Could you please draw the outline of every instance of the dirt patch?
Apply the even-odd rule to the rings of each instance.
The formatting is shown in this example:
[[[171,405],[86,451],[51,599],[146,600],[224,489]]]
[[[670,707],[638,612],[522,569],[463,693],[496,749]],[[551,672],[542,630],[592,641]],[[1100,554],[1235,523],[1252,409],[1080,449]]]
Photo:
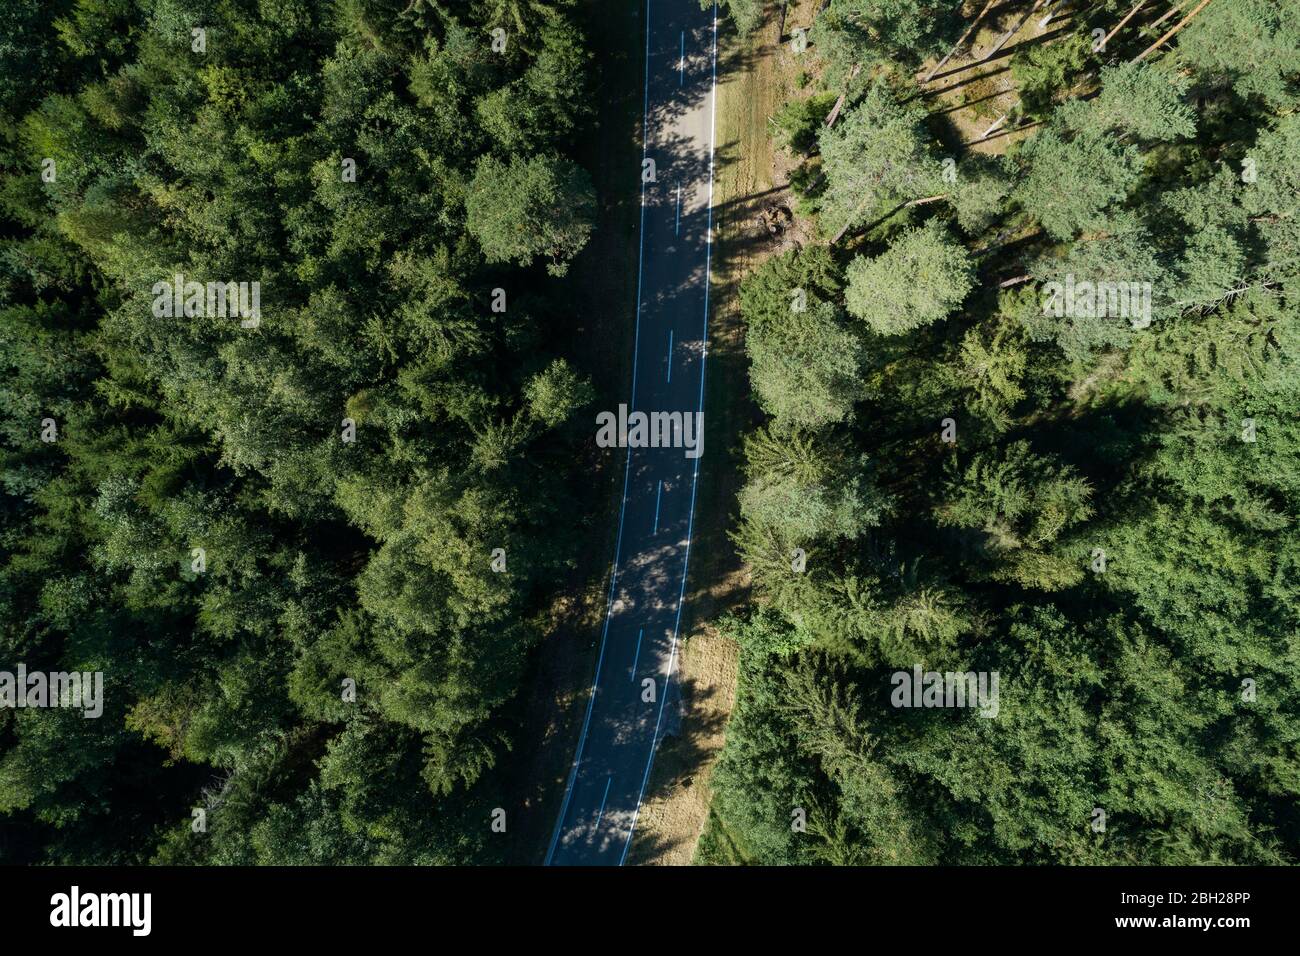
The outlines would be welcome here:
[[[956,131],[964,147],[970,151],[1002,155],[1012,143],[1026,137],[1038,124],[1011,119],[999,126],[994,125],[1019,103],[1019,95],[1012,80],[1011,59],[1018,51],[1049,42],[1067,31],[1071,23],[1071,14],[1067,10],[1048,16],[1040,11],[1027,18],[995,53],[988,55],[1008,31],[1016,27],[1026,11],[1022,8],[1002,6],[994,9],[973,35],[930,81],[921,83],[932,113],[945,117]],[[982,3],[967,3],[966,13],[971,20]],[[921,77],[928,75],[937,58],[923,65]]]

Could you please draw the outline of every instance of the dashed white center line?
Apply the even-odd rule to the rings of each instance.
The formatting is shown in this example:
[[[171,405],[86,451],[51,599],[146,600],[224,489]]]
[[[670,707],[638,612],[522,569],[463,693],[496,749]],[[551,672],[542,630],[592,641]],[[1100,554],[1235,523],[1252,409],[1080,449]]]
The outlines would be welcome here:
[[[636,667],[639,660],[639,654],[643,633],[643,629],[639,629],[638,633],[638,637],[631,674],[631,679],[635,682],[636,672]]]
[[[605,807],[612,778],[612,774],[607,777],[607,782],[603,797],[593,829],[597,829],[603,816],[603,811]]]

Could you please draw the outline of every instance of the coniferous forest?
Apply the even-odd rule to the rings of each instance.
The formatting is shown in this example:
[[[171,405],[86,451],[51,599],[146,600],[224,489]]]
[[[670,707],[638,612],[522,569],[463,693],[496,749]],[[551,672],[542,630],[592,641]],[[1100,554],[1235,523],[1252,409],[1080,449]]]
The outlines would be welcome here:
[[[588,174],[567,156],[585,122],[590,55],[566,4],[279,0],[22,0],[8,5],[0,32],[4,228],[0,272],[0,414],[4,476],[0,660],[105,673],[110,688],[100,720],[62,709],[0,710],[0,853],[39,862],[286,863],[471,862],[484,851],[474,784],[509,750],[501,706],[516,694],[547,589],[572,559],[572,513],[565,477],[589,385],[556,352],[546,282],[587,242],[594,196]],[[259,281],[259,318],[241,320],[155,306],[155,283],[171,284]],[[500,21],[530,40],[493,50],[486,25]],[[191,806],[208,810],[206,833],[193,833]],[[504,550],[502,575],[487,558]]]
[[[818,240],[769,259],[741,287],[752,389],[766,420],[744,438],[745,477],[733,536],[754,577],[758,598],[723,625],[742,644],[740,688],[700,855],[709,862],[1170,864],[1294,863],[1300,850],[1300,365],[1300,6],[1263,0],[1210,2],[1166,43],[1143,55],[1193,4],[1155,30],[1110,32],[1135,6],[1130,0],[1074,5],[1049,42],[1024,46],[1008,59],[1019,98],[1004,127],[1033,129],[996,157],[974,149],[989,120],[963,138],[927,94],[935,67],[983,5],[902,0],[834,0],[809,31],[821,76],[777,115],[778,137],[800,161],[792,176],[801,214],[815,220]],[[994,720],[957,710],[896,708],[890,675],[917,667],[936,672],[997,672],[1000,700]],[[1113,301],[1131,285],[1136,294],[1123,316]],[[1155,21],[1171,4],[1150,4],[1139,23]],[[804,809],[806,830],[791,828],[792,807]],[[762,5],[731,2],[738,20]],[[1046,12],[1026,3],[1013,22]],[[834,125],[824,118],[844,93]]]
[[[27,864],[480,864],[512,859],[485,822],[525,752],[518,701],[531,691],[560,580],[608,573],[610,554],[585,555],[593,527],[615,527],[619,502],[590,497],[598,388],[571,355],[573,261],[603,244],[599,171],[579,159],[601,133],[602,62],[587,27],[616,6],[639,49],[637,6],[561,0],[3,0],[0,46],[0,668],[104,673],[103,715],[58,706],[0,707],[0,862]],[[752,585],[711,623],[740,647],[736,696],[693,858],[699,864],[1294,864],[1300,860],[1300,0],[833,0],[809,5],[723,0],[725,43],[775,34],[777,10],[814,10],[798,27],[802,71],[764,127],[787,163],[796,240],[771,249],[735,286],[746,370],[734,400],[761,413],[736,436],[734,458],[711,444],[702,469],[740,464],[720,543],[733,550]],[[954,84],[983,47],[1015,104],[959,124],[981,90]],[[994,678],[982,710],[918,695],[929,672]],[[590,324],[631,328],[632,310],[613,303]],[[628,167],[617,200],[636,203],[636,170]]]

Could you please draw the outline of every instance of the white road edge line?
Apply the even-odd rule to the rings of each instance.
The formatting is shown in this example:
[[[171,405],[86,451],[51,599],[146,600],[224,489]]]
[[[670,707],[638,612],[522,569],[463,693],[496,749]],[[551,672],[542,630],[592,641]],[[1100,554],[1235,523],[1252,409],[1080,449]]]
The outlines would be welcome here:
[[[669,661],[654,734],[652,739],[649,757],[626,841],[618,865],[623,865],[630,847],[646,785],[652,769],[663,712],[667,699],[674,664],[689,563],[689,557],[700,457],[694,460],[691,501],[682,581]],[[716,125],[716,65],[717,43],[717,4],[715,0],[713,10],[712,64],[708,220],[706,235],[706,267],[704,315],[704,330],[702,342],[701,373],[699,412],[702,418],[708,341],[709,291],[711,259],[714,156]],[[647,45],[649,24],[647,16]]]
[[[578,772],[589,726],[606,645],[615,592],[627,497],[631,450],[629,445],[625,462],[625,479],[607,609],[598,659],[578,745],[565,795],[544,865],[551,864],[562,830]],[[639,346],[639,332],[644,254],[646,183],[642,177],[641,189],[640,236],[632,387],[629,409],[635,408],[636,369]],[[646,39],[643,114],[643,165],[649,149],[648,110],[650,47],[650,0],[646,0]],[[715,7],[715,34],[716,30],[716,11]]]

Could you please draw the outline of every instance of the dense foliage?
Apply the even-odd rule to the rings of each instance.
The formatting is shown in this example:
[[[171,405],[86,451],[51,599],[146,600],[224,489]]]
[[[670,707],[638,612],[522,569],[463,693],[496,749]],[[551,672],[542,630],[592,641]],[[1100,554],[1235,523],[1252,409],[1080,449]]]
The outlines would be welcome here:
[[[511,741],[503,708],[517,692],[541,610],[572,551],[573,507],[562,479],[573,456],[574,414],[591,392],[546,334],[553,280],[588,238],[594,202],[590,179],[566,154],[585,121],[587,51],[567,0],[13,0],[0,20],[0,214],[0,467],[0,667],[104,672],[105,712],[98,720],[69,709],[0,709],[0,857],[47,862],[454,862],[487,858],[491,806],[476,789]],[[155,299],[179,274],[188,282],[259,282],[261,313],[249,322],[191,307],[158,309]],[[197,832],[191,809],[206,809],[206,832]]]
[[[804,155],[793,179],[822,239],[771,258],[742,286],[753,389],[769,420],[745,441],[746,475],[734,537],[757,582],[757,601],[723,623],[741,645],[741,683],[700,856],[711,863],[1281,863],[1300,857],[1300,177],[1300,36],[1294,4],[1214,2],[1156,55],[1129,63],[1155,37],[1134,28],[1093,53],[1091,30],[1112,27],[1131,3],[1086,5],[1051,42],[1013,52],[1013,74],[1022,91],[1021,117],[1043,123],[1000,157],[968,148],[936,102],[920,94],[912,67],[935,52],[933,4],[835,0],[813,31],[823,63],[820,109],[783,108],[781,141]],[[897,706],[892,674],[931,671],[1000,675],[998,712]],[[1055,310],[1064,286],[1124,282],[1146,291],[1130,315],[1083,304]],[[823,124],[827,94],[850,94],[834,127]]]

